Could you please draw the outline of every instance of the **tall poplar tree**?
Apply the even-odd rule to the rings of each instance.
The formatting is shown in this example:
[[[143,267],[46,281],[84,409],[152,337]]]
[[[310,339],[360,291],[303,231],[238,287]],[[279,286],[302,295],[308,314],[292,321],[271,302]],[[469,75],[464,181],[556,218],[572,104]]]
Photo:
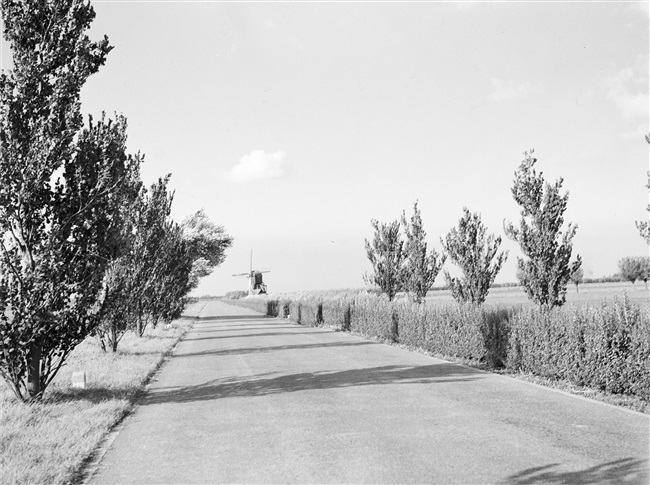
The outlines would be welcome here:
[[[414,204],[413,216],[408,221],[404,211],[402,215],[402,223],[406,237],[406,241],[404,250],[406,261],[403,273],[403,284],[404,290],[408,291],[412,299],[418,303],[423,302],[428,292],[432,287],[446,259],[446,254],[439,255],[434,249],[427,251],[426,235],[417,201]]]
[[[572,240],[576,233],[578,227],[572,223],[562,232],[565,211],[568,203],[568,193],[561,194],[563,179],[561,178],[552,184],[545,182],[542,172],[538,173],[534,167],[536,161],[532,151],[524,153],[524,158],[515,174],[512,190],[513,198],[521,207],[521,217],[518,228],[511,223],[504,224],[505,235],[520,245],[525,258],[518,258],[518,274],[529,298],[538,304],[551,307],[564,305],[566,298],[566,288],[571,275],[580,268],[582,262],[579,255],[573,263],[570,262],[573,248]]]
[[[85,338],[96,323],[97,304],[111,241],[112,214],[106,211],[107,200],[123,178],[125,159],[111,157],[92,136],[78,136],[83,123],[80,107],[80,90],[89,76],[97,72],[111,49],[107,37],[95,43],[85,34],[96,14],[88,2],[81,0],[1,0],[3,34],[11,49],[14,69],[0,73],[0,373],[21,400],[34,400],[40,397],[76,344]]]

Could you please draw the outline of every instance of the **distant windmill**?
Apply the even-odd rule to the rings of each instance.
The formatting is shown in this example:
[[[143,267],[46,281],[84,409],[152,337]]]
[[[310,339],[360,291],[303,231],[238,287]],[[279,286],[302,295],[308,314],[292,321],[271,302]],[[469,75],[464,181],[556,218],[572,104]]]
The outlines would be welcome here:
[[[233,276],[247,276],[249,279],[249,295],[266,294],[267,292],[267,288],[263,281],[262,273],[268,273],[271,271],[261,271],[253,270],[252,261],[252,256],[253,252],[251,249],[250,264],[250,271],[247,273],[234,274]]]

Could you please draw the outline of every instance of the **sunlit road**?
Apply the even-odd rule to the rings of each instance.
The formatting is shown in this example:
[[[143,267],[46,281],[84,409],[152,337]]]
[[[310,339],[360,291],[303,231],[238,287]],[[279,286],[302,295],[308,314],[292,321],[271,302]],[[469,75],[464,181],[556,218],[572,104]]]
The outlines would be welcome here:
[[[129,417],[106,452],[89,483],[517,483],[649,483],[649,417],[499,376],[485,373],[330,330],[303,327],[280,320],[241,315],[249,312],[213,301],[203,309],[202,316],[158,375],[136,412]]]

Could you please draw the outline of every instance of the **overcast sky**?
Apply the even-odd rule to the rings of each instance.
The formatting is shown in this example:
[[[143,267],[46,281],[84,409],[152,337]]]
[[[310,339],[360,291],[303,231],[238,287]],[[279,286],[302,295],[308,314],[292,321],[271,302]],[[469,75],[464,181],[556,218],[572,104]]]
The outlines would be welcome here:
[[[363,239],[372,237],[371,219],[394,221],[418,199],[430,245],[440,251],[440,239],[461,218],[463,206],[481,213],[489,231],[503,236],[503,220],[518,221],[519,210],[510,193],[513,176],[526,151],[534,147],[539,169],[550,182],[562,176],[570,196],[566,219],[579,225],[574,248],[582,256],[586,277],[615,274],[620,257],[649,254],[633,221],[647,218],[648,191],[645,187],[649,147],[642,136],[649,131],[649,2],[421,2],[258,3],[94,1],[97,16],[90,34],[95,40],[105,33],[115,47],[101,71],[89,79],[82,93],[84,113],[119,112],[129,118],[129,149],[147,154],[143,174],[146,183],[170,171],[175,192],[173,215],[178,221],[201,208],[236,239],[223,265],[203,281],[196,294],[219,294],[247,287],[247,280],[230,275],[247,271],[252,248],[255,269],[272,271],[265,278],[271,292],[364,287],[362,275],[370,270]],[[497,281],[514,281],[518,245],[504,238],[510,257]],[[3,43],[4,65],[8,49]]]

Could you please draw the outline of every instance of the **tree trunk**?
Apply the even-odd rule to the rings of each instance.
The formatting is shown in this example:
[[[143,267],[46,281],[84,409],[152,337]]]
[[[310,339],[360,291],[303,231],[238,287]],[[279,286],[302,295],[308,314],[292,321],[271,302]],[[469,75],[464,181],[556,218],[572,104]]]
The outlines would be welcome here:
[[[43,390],[41,388],[41,371],[40,367],[42,350],[42,344],[39,338],[30,344],[28,360],[27,390],[30,400],[36,400],[40,398]]]
[[[117,332],[115,326],[115,322],[113,322],[111,328],[111,344],[112,352],[115,353],[117,352],[118,343],[118,339]]]

